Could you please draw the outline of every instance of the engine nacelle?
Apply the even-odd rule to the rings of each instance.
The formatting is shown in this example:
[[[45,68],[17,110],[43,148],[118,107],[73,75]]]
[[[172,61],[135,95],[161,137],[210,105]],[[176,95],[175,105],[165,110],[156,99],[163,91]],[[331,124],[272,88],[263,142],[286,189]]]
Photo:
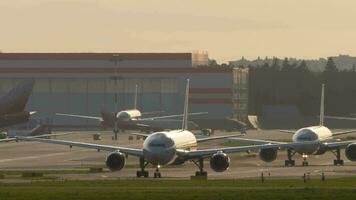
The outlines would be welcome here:
[[[276,160],[277,156],[277,149],[275,148],[267,148],[269,149],[264,149],[260,150],[259,155],[260,159],[265,162],[271,162],[275,160]]]
[[[118,171],[122,169],[125,165],[125,155],[119,152],[115,152],[110,154],[109,155],[106,159],[106,166],[112,171]]]
[[[216,172],[222,172],[226,171],[229,167],[230,162],[230,158],[224,153],[220,152],[213,155],[210,160],[210,167]]]
[[[356,143],[351,143],[353,144],[349,144],[345,149],[345,156],[351,161],[356,161]]]

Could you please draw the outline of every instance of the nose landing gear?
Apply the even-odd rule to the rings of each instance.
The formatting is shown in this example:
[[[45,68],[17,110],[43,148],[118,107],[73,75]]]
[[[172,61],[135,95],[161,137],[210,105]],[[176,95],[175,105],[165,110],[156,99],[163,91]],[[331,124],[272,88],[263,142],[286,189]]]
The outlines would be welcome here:
[[[286,167],[291,166],[295,166],[295,160],[292,160],[292,158],[295,154],[296,153],[294,150],[294,152],[290,149],[288,149],[287,153],[288,153],[287,157],[288,155],[288,160],[285,160],[285,165]]]
[[[161,174],[159,170],[160,166],[161,165],[157,165],[156,170],[154,173],[154,178],[161,178]]]
[[[302,156],[303,159],[302,166],[308,166],[308,160],[307,162],[308,155],[304,154]]]

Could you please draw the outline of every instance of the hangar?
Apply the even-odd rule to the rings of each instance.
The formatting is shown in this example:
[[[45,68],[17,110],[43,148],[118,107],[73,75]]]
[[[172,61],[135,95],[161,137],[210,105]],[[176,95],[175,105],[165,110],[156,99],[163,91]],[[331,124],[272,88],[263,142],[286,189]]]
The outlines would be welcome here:
[[[208,111],[208,115],[194,117],[195,121],[204,126],[223,126],[226,118],[238,119],[243,121],[247,121],[248,85],[248,69],[208,66],[208,58],[207,53],[194,53],[0,53],[0,94],[5,93],[18,82],[24,79],[35,79],[36,83],[29,104],[29,110],[37,111],[38,115],[34,116],[35,120],[56,125],[89,127],[98,125],[96,121],[68,118],[53,115],[57,112],[100,116],[100,109],[113,110],[119,110],[131,108],[133,104],[135,85],[138,84],[138,108],[144,112],[159,111],[164,111],[164,114],[176,114],[182,111],[185,79],[191,78],[190,112]]]

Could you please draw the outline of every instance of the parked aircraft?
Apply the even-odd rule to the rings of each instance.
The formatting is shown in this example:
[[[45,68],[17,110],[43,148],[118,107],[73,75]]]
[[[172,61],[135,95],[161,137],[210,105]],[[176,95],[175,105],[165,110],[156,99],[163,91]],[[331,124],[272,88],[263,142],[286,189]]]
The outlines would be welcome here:
[[[57,113],[57,115],[87,119],[90,119],[100,121],[101,126],[111,128],[113,128],[113,132],[115,133],[115,141],[117,138],[117,133],[121,130],[139,130],[147,132],[152,132],[161,131],[169,129],[178,129],[183,120],[169,119],[171,118],[175,118],[184,116],[182,114],[162,116],[152,117],[142,117],[145,115],[149,115],[156,114],[163,111],[153,112],[149,112],[141,113],[137,108],[137,100],[138,88],[136,84],[136,86],[134,101],[134,105],[132,109],[124,110],[117,112],[110,112],[102,110],[101,113],[101,117],[94,116],[78,115],[69,114],[63,113]],[[191,129],[197,129],[198,125],[191,121],[189,121],[188,127]],[[198,115],[207,114],[207,112],[202,112],[198,113],[190,113],[190,115]]]
[[[29,119],[30,115],[34,114],[34,112],[25,111],[25,107],[31,94],[34,84],[34,80],[24,81],[20,83],[11,90],[6,94],[0,98],[0,129],[1,129],[17,124],[26,123]]]
[[[333,152],[336,157],[336,160],[334,160],[334,165],[343,165],[344,163],[340,156],[340,150],[345,148],[345,154],[348,159],[352,161],[356,161],[356,141],[351,141],[337,142],[333,137],[356,132],[356,130],[352,130],[339,132],[333,132],[324,125],[324,83],[322,86],[321,98],[320,111],[320,121],[319,125],[315,126],[307,127],[302,128],[296,131],[284,130],[280,131],[292,134],[292,143],[279,142],[273,141],[258,140],[243,138],[231,138],[231,140],[237,141],[243,143],[259,145],[270,145],[271,148],[265,149],[260,149],[259,155],[262,160],[266,162],[270,162],[274,161],[277,157],[277,153],[278,149],[286,149],[288,153],[288,160],[285,160],[285,166],[294,166],[296,161],[291,159],[297,152],[303,156],[303,161],[302,165],[307,167],[308,163],[307,159],[308,155],[321,155],[328,151]]]

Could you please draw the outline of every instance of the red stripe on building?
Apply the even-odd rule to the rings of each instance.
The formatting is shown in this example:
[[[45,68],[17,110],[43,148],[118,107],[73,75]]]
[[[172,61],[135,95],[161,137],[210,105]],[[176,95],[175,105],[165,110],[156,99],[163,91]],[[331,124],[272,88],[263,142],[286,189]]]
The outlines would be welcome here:
[[[126,60],[192,60],[192,53],[0,53],[0,60],[117,60],[121,59]]]
[[[232,100],[230,99],[220,99],[222,98],[216,99],[211,99],[195,98],[190,98],[189,101],[189,103],[196,104],[232,104]]]
[[[232,89],[230,88],[190,88],[190,93],[195,94],[208,94],[212,93],[219,94],[230,94],[232,93]]]
[[[192,67],[182,68],[171,68],[169,67],[155,68],[116,68],[66,68],[50,67],[46,68],[18,67],[4,68],[0,68],[0,73],[115,73],[115,70],[117,69],[117,73],[229,73],[233,70],[229,68],[223,68],[215,67],[217,68],[209,67],[200,67],[196,68]]]

